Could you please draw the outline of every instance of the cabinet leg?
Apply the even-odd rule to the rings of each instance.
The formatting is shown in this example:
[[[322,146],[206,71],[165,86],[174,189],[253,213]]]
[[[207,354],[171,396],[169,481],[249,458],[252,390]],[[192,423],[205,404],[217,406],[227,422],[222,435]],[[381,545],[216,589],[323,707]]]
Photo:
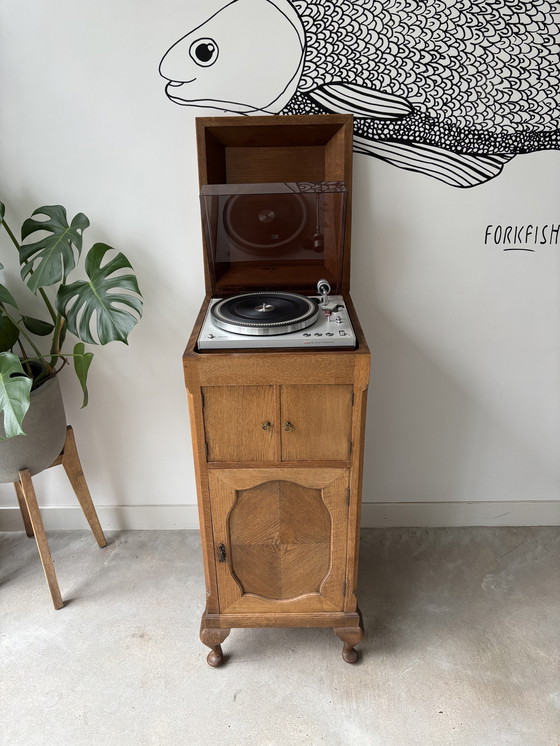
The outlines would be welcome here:
[[[342,654],[343,659],[348,663],[354,663],[358,661],[360,655],[354,646],[358,644],[363,640],[364,634],[364,627],[361,613],[358,609],[359,619],[359,626],[355,627],[334,627],[334,633],[344,642]]]
[[[223,662],[223,652],[220,644],[226,639],[230,632],[230,629],[212,628],[204,626],[206,619],[204,614],[201,621],[200,638],[203,644],[211,648],[210,652],[207,657],[208,664],[212,667],[219,667]]]

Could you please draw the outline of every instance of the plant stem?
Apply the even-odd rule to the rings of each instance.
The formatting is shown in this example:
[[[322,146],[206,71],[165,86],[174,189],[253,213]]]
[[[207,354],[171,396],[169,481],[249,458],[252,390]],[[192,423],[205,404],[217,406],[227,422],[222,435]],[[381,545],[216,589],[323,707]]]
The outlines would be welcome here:
[[[62,315],[58,314],[55,320],[55,327],[51,349],[51,354],[58,356],[61,354],[61,340],[62,334],[66,320]]]
[[[22,360],[22,364],[27,364],[34,361],[39,360],[45,362],[46,369],[48,375],[54,374],[58,374],[68,362],[67,357],[76,357],[72,354],[65,355],[61,355],[57,356],[62,360],[60,367],[56,370],[54,364],[46,361],[46,355],[41,355],[27,358]]]
[[[18,345],[21,351],[22,359],[27,358],[28,356],[27,352],[24,347],[20,340],[18,338]]]
[[[18,338],[18,344],[20,348],[21,352],[21,356],[22,364],[29,378],[33,378],[32,370],[27,359],[28,355],[23,345]]]
[[[35,384],[52,375],[55,375],[59,372],[46,360],[46,356],[40,355],[33,357],[29,357],[21,361],[23,366],[25,366],[28,376],[34,380]],[[33,362],[36,361],[42,361],[45,365],[38,375],[34,377],[30,368],[29,363]],[[67,364],[65,358],[63,364]]]
[[[2,224],[4,227],[10,238],[19,252],[20,250],[20,246],[18,242],[6,221],[5,222],[5,218],[2,222]]]
[[[58,314],[55,320],[55,324],[52,344],[51,347],[51,360],[50,364],[54,369],[56,358],[61,356],[60,346],[61,347],[60,341],[62,338],[62,333],[66,319],[60,314]]]
[[[41,296],[54,323],[56,324],[57,320],[57,315],[46,293],[43,288],[39,288],[39,292]]]

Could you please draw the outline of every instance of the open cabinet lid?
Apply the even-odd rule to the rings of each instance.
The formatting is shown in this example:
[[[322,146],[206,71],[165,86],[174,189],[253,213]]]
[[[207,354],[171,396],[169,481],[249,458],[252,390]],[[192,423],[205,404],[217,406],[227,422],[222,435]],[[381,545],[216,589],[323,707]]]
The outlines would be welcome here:
[[[254,290],[287,290],[314,295],[318,280],[327,278],[335,294],[349,291],[352,164],[352,115],[313,115],[307,116],[224,117],[196,118],[206,290],[213,297]]]

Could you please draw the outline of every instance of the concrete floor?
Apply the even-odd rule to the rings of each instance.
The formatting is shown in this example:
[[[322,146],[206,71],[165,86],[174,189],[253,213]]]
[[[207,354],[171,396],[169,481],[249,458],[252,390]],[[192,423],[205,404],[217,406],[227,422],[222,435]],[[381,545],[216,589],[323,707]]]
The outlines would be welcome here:
[[[66,607],[57,612],[52,608],[33,540],[20,533],[0,533],[0,745],[5,746],[80,746],[106,742],[127,746],[271,745],[382,746],[557,746],[560,742],[560,531],[556,528],[372,529],[363,531],[360,596],[367,632],[361,663],[351,666],[341,661],[342,644],[330,630],[233,630],[223,647],[229,658],[221,669],[210,669],[205,662],[207,649],[198,641],[198,627],[205,597],[197,532],[120,532],[109,535],[110,545],[101,551],[88,532],[50,532],[49,538]]]

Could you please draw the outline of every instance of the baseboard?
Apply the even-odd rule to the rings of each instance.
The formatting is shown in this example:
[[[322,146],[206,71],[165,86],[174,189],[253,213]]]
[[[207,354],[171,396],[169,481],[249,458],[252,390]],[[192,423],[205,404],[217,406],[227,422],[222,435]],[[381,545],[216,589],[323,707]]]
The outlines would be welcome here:
[[[108,531],[117,530],[154,530],[199,529],[197,505],[147,505],[125,506],[96,506],[96,511],[103,529]],[[41,507],[42,518],[46,530],[81,530],[89,528],[80,506],[65,506],[63,507]],[[22,518],[17,506],[0,508],[0,531],[18,531],[23,530]]]
[[[395,503],[362,503],[362,527],[447,527],[470,526],[531,526],[560,525],[560,500],[558,501],[505,501],[483,502],[417,502]]]
[[[444,527],[467,526],[529,526],[560,525],[560,501],[500,501],[496,502],[419,502],[397,503],[363,503],[362,508],[362,527]],[[198,529],[198,513],[196,505],[140,505],[136,506],[96,506],[100,522],[105,530],[153,530]],[[87,524],[80,507],[42,507],[41,512],[46,530],[87,530]],[[19,508],[15,507],[0,507],[0,531],[22,531],[23,527]]]

